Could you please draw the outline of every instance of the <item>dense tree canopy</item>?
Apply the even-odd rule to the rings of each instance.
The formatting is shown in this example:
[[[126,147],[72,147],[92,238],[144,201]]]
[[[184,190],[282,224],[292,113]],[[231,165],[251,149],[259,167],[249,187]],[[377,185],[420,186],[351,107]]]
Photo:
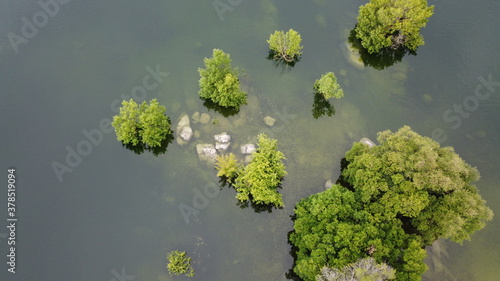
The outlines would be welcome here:
[[[288,63],[298,60],[302,53],[301,38],[300,34],[296,31],[291,28],[288,32],[280,31],[275,31],[275,33],[271,34],[269,40],[267,40],[271,52],[275,60],[283,60]]]
[[[382,48],[391,47],[395,49],[401,47],[405,47],[410,50],[415,51],[417,47],[424,44],[423,36],[420,33],[420,29],[425,26],[429,18],[433,13],[434,6],[429,7],[426,0],[371,0],[365,5],[360,7],[359,12],[357,25],[355,29],[356,35],[361,41],[362,46],[370,53],[378,53]]]
[[[271,139],[265,134],[258,135],[258,147],[256,151],[252,153],[253,158],[236,179],[235,188],[238,193],[237,198],[241,201],[251,201],[256,204],[271,204],[280,207],[284,206],[281,194],[276,190],[280,185],[283,178],[286,174],[285,165],[281,162],[284,158],[284,154],[277,150],[277,139]]]
[[[199,68],[198,71],[200,75],[199,86],[200,84],[199,96],[202,98],[207,99],[222,107],[238,108],[242,105],[246,103],[247,94],[240,90],[240,83],[238,77],[238,70],[231,67],[231,60],[229,55],[218,49],[214,49],[212,58],[204,58],[205,69]]]
[[[333,72],[329,72],[323,75],[322,75],[320,79],[316,80],[314,84],[314,88],[316,92],[322,95],[323,95],[324,99],[327,100],[331,98],[335,98],[338,99],[343,97],[344,95],[343,91],[338,83],[336,78]]]
[[[327,266],[338,270],[367,257],[372,257],[379,263],[384,262],[395,269],[397,280],[419,280],[426,267],[423,261],[426,254],[423,248],[439,238],[448,238],[458,242],[469,239],[472,233],[484,227],[486,221],[492,219],[492,213],[472,183],[479,178],[477,170],[466,163],[449,147],[441,148],[438,143],[429,138],[421,136],[406,126],[394,133],[389,131],[380,132],[378,137],[379,145],[370,148],[364,143],[355,143],[350,151],[346,153],[347,166],[342,173],[343,181],[347,186],[334,185],[326,191],[312,195],[296,204],[294,230],[290,236],[290,241],[297,249],[297,257],[294,271],[305,280],[313,280],[319,274],[322,267]]]
[[[345,156],[349,164],[342,174],[347,182],[349,182],[371,213],[382,213],[388,216],[401,218],[406,224],[408,231],[415,233],[422,237],[425,244],[430,245],[437,237],[447,238],[457,242],[461,242],[466,239],[470,240],[470,235],[484,227],[486,221],[492,219],[492,212],[485,204],[473,183],[479,179],[479,172],[460,158],[451,147],[441,148],[439,144],[430,138],[421,136],[406,126],[395,133],[388,131],[379,133],[378,140],[380,145],[370,148],[366,144],[355,143],[353,147]]]
[[[149,105],[144,101],[139,106],[132,98],[128,101],[123,101],[118,115],[114,116],[112,124],[116,133],[118,141],[122,141],[124,144],[137,145],[142,144],[151,147],[159,147],[164,139],[165,140],[170,132],[170,124],[168,118],[165,114],[166,108],[158,103],[156,99],[152,100]]]

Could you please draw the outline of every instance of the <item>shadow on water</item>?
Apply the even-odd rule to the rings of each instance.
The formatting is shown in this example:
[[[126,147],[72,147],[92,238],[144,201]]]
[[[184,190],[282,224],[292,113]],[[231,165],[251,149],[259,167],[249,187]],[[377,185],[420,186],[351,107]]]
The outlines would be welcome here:
[[[289,62],[283,59],[278,59],[274,50],[269,50],[268,56],[265,58],[268,60],[273,61],[276,68],[281,67],[282,69],[282,73],[287,70],[291,70],[295,65],[297,63],[301,60],[301,56],[295,56],[293,61],[291,61]]]
[[[408,54],[416,56],[418,54],[414,51],[412,51],[405,47],[400,47],[395,49],[388,47],[382,49],[377,53],[371,54],[361,45],[361,41],[356,37],[355,27],[350,32],[350,34],[348,38],[348,42],[353,48],[357,50],[364,65],[372,67],[375,69],[380,70],[393,65],[398,62],[400,62],[405,55]]]
[[[238,114],[239,110],[239,108],[231,107],[224,107],[219,105],[215,103],[211,100],[209,99],[205,99],[200,97],[200,98],[203,102],[203,104],[208,110],[212,110],[219,113],[225,117],[233,116],[234,115]]]
[[[158,156],[167,152],[167,149],[168,145],[172,143],[174,139],[173,133],[172,132],[168,134],[167,134],[165,138],[161,143],[160,146],[153,147],[140,143],[136,145],[128,144],[124,144],[122,141],[122,146],[131,151],[139,155],[147,151],[151,152],[154,156]]]
[[[330,117],[334,115],[335,115],[335,109],[333,105],[327,100],[325,99],[323,95],[315,91],[314,95],[314,99],[312,111],[313,117],[316,119],[324,115],[326,115]]]
[[[290,249],[289,253],[292,258],[293,258],[293,262],[292,266],[285,274],[286,280],[303,281],[293,270],[296,265],[297,257],[296,253],[299,249],[290,242],[290,237],[293,232],[294,234],[294,230],[292,230],[287,233],[287,239],[289,246],[290,244]],[[295,223],[296,215],[292,215],[294,216],[290,216],[293,223],[294,221]]]

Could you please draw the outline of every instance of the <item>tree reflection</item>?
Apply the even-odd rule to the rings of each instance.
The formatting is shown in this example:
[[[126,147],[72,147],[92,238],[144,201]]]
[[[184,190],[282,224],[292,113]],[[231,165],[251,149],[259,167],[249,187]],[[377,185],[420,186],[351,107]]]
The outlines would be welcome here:
[[[323,115],[326,115],[330,117],[334,115],[335,115],[335,109],[333,105],[327,100],[325,99],[323,95],[315,91],[314,95],[314,99],[312,113],[314,118],[317,119]]]
[[[296,63],[297,63],[301,60],[301,56],[296,56],[293,61],[291,61],[289,62],[282,59],[276,59],[275,53],[273,50],[269,50],[268,56],[265,58],[268,60],[273,61],[276,68],[279,67],[281,67],[283,73],[285,70],[289,70],[294,67]]]
[[[385,48],[381,49],[378,53],[371,54],[361,45],[361,41],[356,37],[355,27],[350,32],[348,39],[348,43],[354,48],[358,51],[359,55],[365,66],[369,66],[374,68],[378,70],[381,70],[394,64],[401,61],[403,57],[407,54],[413,55],[417,55],[416,51],[412,51],[405,47],[401,47],[394,49],[390,47]]]
[[[217,104],[211,100],[209,99],[205,99],[200,97],[201,100],[203,100],[203,104],[207,109],[212,110],[219,113],[225,117],[227,117],[232,116],[238,114],[239,110],[238,108],[232,107],[224,107]]]
[[[122,146],[130,150],[136,154],[140,155],[141,154],[145,152],[143,151],[148,151],[152,153],[155,157],[156,156],[166,153],[168,145],[173,142],[174,138],[173,134],[171,131],[170,133],[166,135],[165,139],[161,142],[160,146],[152,147],[142,143],[136,144],[138,145],[133,145],[129,143],[125,145],[122,141]]]

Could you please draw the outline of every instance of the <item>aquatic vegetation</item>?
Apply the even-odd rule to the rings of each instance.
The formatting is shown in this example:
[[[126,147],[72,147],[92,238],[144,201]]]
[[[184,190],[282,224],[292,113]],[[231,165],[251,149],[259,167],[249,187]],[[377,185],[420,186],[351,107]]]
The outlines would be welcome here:
[[[229,55],[219,49],[214,49],[212,58],[204,58],[205,69],[199,68],[198,71],[200,75],[199,86],[200,84],[199,96],[212,102],[219,106],[239,109],[241,105],[246,104],[247,94],[240,90],[240,83],[238,77],[238,68],[231,68],[231,60]]]
[[[191,263],[192,259],[186,255],[186,252],[175,251],[171,251],[167,256],[167,260],[170,262],[166,265],[170,275],[179,275],[184,274],[188,277],[193,277],[194,275],[194,270],[191,265]]]
[[[322,95],[323,95],[324,99],[327,100],[331,98],[341,99],[344,95],[343,91],[338,83],[334,73],[333,72],[329,72],[327,73],[322,75],[321,78],[316,80],[314,84],[314,88],[316,92]]]
[[[297,31],[291,29],[287,32],[281,31],[275,31],[275,33],[270,35],[269,41],[267,40],[270,49],[275,60],[283,60],[288,63],[290,63],[298,60],[302,54],[301,37]]]
[[[165,115],[166,109],[164,106],[159,104],[156,99],[151,100],[149,105],[144,101],[139,106],[132,98],[128,101],[123,101],[119,114],[113,117],[112,125],[114,128],[117,136],[117,140],[122,142],[125,145],[129,145],[136,146],[142,144],[148,147],[160,147],[165,139],[167,139],[167,135],[171,133],[170,128],[170,123],[167,116]]]
[[[215,166],[218,171],[217,176],[226,178],[228,181],[232,183],[238,176],[241,172],[242,168],[242,164],[238,162],[234,154],[230,153],[229,154],[219,155],[217,157],[216,161]]]

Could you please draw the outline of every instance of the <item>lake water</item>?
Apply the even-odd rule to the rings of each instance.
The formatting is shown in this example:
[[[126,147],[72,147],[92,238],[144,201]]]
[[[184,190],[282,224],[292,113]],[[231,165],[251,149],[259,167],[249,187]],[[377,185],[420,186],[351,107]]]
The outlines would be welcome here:
[[[106,280],[188,280],[183,277],[170,277],[165,267],[167,252],[173,250],[187,251],[193,258],[196,275],[192,280],[285,280],[293,262],[286,236],[293,226],[290,219],[295,203],[305,196],[322,191],[325,181],[338,178],[341,159],[352,143],[363,137],[376,138],[376,133],[386,129],[396,130],[405,124],[426,137],[440,131],[442,144],[452,146],[470,164],[478,167],[482,177],[477,185],[490,208],[500,215],[500,125],[499,50],[500,3],[494,0],[476,1],[431,1],[436,11],[422,32],[426,43],[415,56],[405,56],[402,61],[382,70],[356,67],[345,58],[341,47],[355,24],[358,8],[366,1],[275,1],[265,0],[219,1],[231,6],[229,11],[218,13],[212,1],[94,1],[72,1],[47,7],[52,14],[43,18],[43,8],[34,0],[1,0],[0,7],[1,162],[6,180],[8,168],[16,168],[17,182],[16,275],[6,272],[6,191],[1,194],[0,233],[0,280]],[[282,190],[285,208],[267,213],[237,206],[234,190],[226,188],[219,191],[214,169],[199,162],[195,150],[195,143],[211,141],[213,134],[227,131],[233,138],[233,150],[264,132],[279,140],[279,148],[286,156],[287,175]],[[157,98],[175,124],[182,113],[208,112],[219,124],[192,125],[202,135],[182,148],[173,141],[166,154],[155,157],[150,153],[138,155],[122,147],[105,123],[115,114],[112,108],[144,80],[152,72],[160,72],[154,87],[141,94],[147,100]],[[430,268],[423,280],[497,280],[500,275],[500,222],[497,216],[463,245],[443,241],[427,260]],[[227,118],[206,109],[198,96],[198,69],[216,47],[230,54],[235,67],[246,70],[241,85],[249,94],[249,102],[238,115]],[[266,59],[268,34],[292,28],[302,35],[304,48],[302,60],[292,69],[283,70]],[[312,117],[312,83],[328,70],[335,72],[346,96],[334,102],[335,116]],[[22,37],[26,21],[39,23],[35,30],[24,30],[27,35],[13,46],[9,40],[11,32]],[[69,165],[73,165],[59,179],[53,169],[54,162]],[[276,119],[275,127],[268,128],[261,119],[268,115]],[[68,150],[81,150],[87,156],[67,158]],[[187,206],[196,210],[196,215],[184,217],[181,210]],[[463,115],[448,111],[465,102]],[[94,133],[94,143],[86,142],[84,131]],[[495,81],[490,88],[481,85],[490,80]]]

